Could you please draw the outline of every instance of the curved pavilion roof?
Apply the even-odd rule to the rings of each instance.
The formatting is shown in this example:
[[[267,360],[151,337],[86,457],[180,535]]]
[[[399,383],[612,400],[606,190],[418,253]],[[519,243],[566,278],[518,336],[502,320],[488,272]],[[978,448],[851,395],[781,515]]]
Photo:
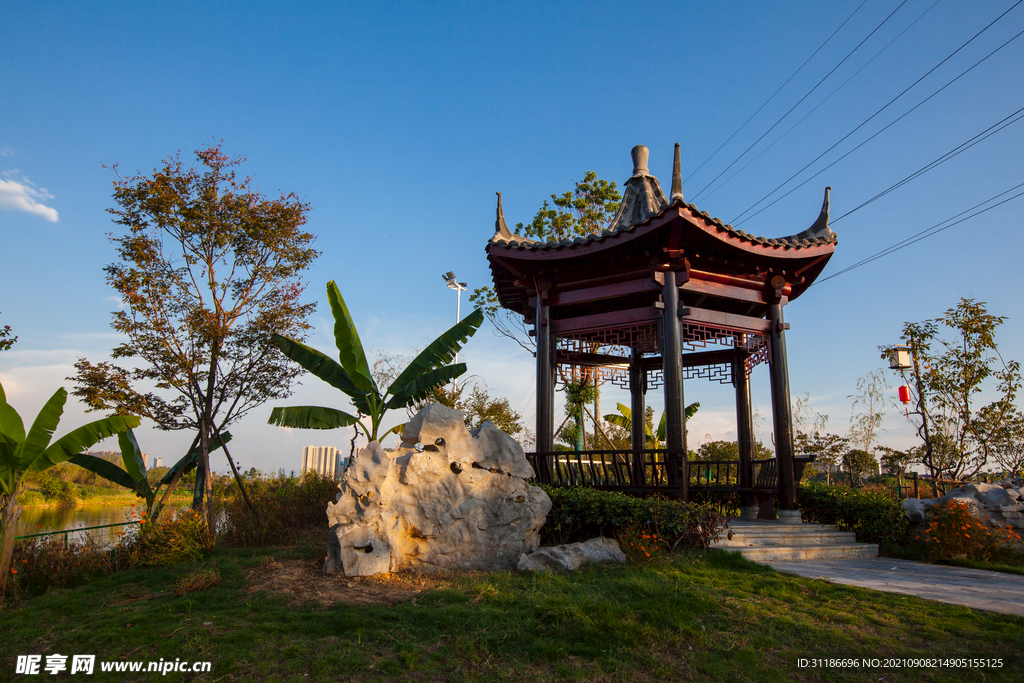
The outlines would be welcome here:
[[[530,300],[540,281],[556,290],[577,288],[589,282],[624,282],[644,271],[659,269],[685,270],[691,279],[713,281],[752,291],[773,289],[772,280],[781,275],[789,287],[789,300],[797,298],[821,273],[835,249],[838,237],[829,227],[829,187],[818,217],[808,229],[785,237],[769,238],[752,235],[720,221],[683,199],[679,166],[679,148],[676,144],[671,197],[666,198],[657,179],[647,170],[648,148],[639,145],[632,150],[634,172],[626,184],[619,212],[605,231],[569,240],[542,242],[511,233],[505,221],[499,192],[495,231],[486,248],[498,299],[503,307],[525,315],[532,307]],[[761,318],[767,310],[746,296],[737,301],[707,293],[689,296],[684,290],[684,303]],[[627,300],[607,300],[575,312],[583,313],[635,306],[658,298],[654,289],[645,297],[632,291]]]

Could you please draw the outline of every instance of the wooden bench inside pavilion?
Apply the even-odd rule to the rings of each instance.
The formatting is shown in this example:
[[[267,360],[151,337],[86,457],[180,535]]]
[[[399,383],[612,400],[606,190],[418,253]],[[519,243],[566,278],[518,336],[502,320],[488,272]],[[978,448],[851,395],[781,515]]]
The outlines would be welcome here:
[[[753,236],[715,219],[684,200],[677,143],[669,198],[648,170],[648,148],[639,145],[632,150],[634,172],[625,185],[620,211],[603,232],[560,242],[539,242],[510,232],[498,197],[496,231],[486,247],[499,304],[532,322],[536,346],[536,452],[527,454],[539,482],[568,486],[587,486],[642,495],[658,493],[690,500],[699,491],[740,493],[747,517],[759,502],[763,516],[776,498],[780,517],[799,519],[796,483],[806,461],[794,455],[784,309],[814,282],[834,252],[838,238],[829,227],[829,188],[817,219],[805,231],[775,239]],[[665,449],[648,449],[643,419],[633,419],[630,450],[554,451],[555,388],[559,377],[583,374],[629,389],[632,416],[644,416],[647,392],[663,390],[666,426]],[[688,461],[684,417],[684,381],[698,377],[732,385],[735,389],[739,461]],[[755,461],[750,379],[753,368],[768,365],[776,457]]]

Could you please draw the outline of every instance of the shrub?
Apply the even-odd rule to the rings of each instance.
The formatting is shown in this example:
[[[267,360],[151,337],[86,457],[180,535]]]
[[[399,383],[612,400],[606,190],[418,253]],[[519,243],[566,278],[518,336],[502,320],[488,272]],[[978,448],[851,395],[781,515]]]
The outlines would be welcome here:
[[[959,557],[987,561],[995,556],[1011,552],[1012,545],[1021,542],[1021,536],[1011,529],[988,527],[973,515],[968,504],[954,500],[950,500],[932,507],[928,512],[930,520],[924,531],[925,541],[932,559],[939,560],[948,560]]]
[[[804,521],[837,525],[842,530],[856,532],[858,541],[880,543],[901,543],[909,522],[901,502],[882,494],[867,492],[846,487],[812,483],[799,488],[799,501]]]
[[[134,541],[133,563],[140,565],[161,565],[199,561],[211,547],[205,516],[200,512],[186,507],[176,511],[166,511],[156,520],[147,519],[143,513],[141,518],[137,537]]]
[[[557,544],[582,541],[598,536],[617,538],[637,537],[642,541],[645,534],[659,540],[651,544],[656,547],[663,542],[666,549],[687,548],[705,548],[725,527],[725,518],[708,506],[657,498],[637,498],[618,493],[585,488],[561,488],[541,485],[552,499],[552,508],[541,531],[542,543]]]
[[[313,472],[305,472],[301,479],[294,478],[250,481],[246,483],[246,490],[258,514],[255,518],[246,505],[235,484],[231,488],[226,504],[229,526],[223,538],[227,544],[251,547],[284,544],[294,540],[296,532],[316,528],[327,530],[326,510],[328,503],[333,502],[338,491],[336,480],[330,476],[323,476]]]
[[[61,479],[47,476],[41,481],[39,489],[43,496],[49,501],[54,501],[58,502],[62,505],[73,505],[77,499],[74,487],[68,482]]]
[[[90,539],[83,543],[66,543],[62,537],[53,536],[45,539],[23,539],[15,542],[11,566],[11,586],[10,597],[16,599],[44,593],[52,587],[65,587],[81,585],[96,577],[103,576],[128,567],[130,563],[129,553],[123,547],[106,548],[98,545]]]

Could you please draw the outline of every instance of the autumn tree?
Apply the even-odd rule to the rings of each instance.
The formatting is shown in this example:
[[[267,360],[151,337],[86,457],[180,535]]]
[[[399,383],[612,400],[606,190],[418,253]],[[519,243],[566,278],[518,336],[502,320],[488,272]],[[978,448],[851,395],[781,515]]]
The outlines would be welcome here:
[[[160,429],[195,431],[192,449],[199,448],[196,506],[205,494],[208,524],[212,535],[214,510],[211,499],[210,446],[229,425],[268,400],[285,397],[300,369],[287,360],[270,340],[274,332],[302,338],[314,305],[299,302],[304,286],[301,275],[319,253],[311,247],[315,237],[304,229],[310,207],[291,192],[271,200],[253,188],[253,180],[235,174],[244,157],[227,157],[218,145],[196,151],[199,167],[185,167],[178,153],[150,175],[121,176],[114,165],[113,197],[116,207],[108,210],[126,233],[109,235],[118,259],[105,268],[107,282],[121,297],[124,308],[113,313],[112,328],[127,339],[112,350],[113,360],[127,360],[127,366],[78,359],[75,392],[92,409],[139,415],[153,420]],[[225,455],[238,480],[236,464],[225,446]]]

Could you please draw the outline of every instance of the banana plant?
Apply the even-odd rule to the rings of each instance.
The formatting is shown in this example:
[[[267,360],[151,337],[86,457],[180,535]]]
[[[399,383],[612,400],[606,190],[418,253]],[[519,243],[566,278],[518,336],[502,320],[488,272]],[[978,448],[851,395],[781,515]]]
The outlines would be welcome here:
[[[129,430],[118,435],[124,469],[103,458],[85,453],[81,453],[69,459],[69,461],[114,483],[133,491],[141,498],[146,499],[146,519],[157,520],[163,507],[183,475],[196,468],[198,464],[199,448],[197,447],[183,457],[168,471],[155,488],[149,483],[145,464],[141,450],[132,432]],[[211,440],[209,451],[213,452],[232,439],[230,432],[224,432],[221,439]],[[168,486],[161,498],[156,500],[162,486]]]
[[[484,316],[478,308],[427,346],[394,380],[383,393],[376,384],[352,318],[336,284],[332,279],[327,286],[327,294],[335,322],[334,333],[339,360],[335,361],[324,353],[281,335],[274,335],[273,339],[283,353],[302,367],[347,395],[356,410],[357,416],[334,408],[315,406],[274,407],[268,423],[286,427],[308,429],[331,429],[355,425],[362,427],[370,441],[377,440],[381,422],[387,411],[412,405],[425,398],[430,391],[466,373],[465,363],[449,364],[482,323]],[[369,426],[362,419],[362,415],[370,419]]]
[[[52,436],[58,425],[67,399],[67,392],[62,387],[47,401],[26,433],[20,414],[8,404],[2,385],[0,385],[0,502],[4,505],[0,520],[0,608],[2,608],[6,584],[21,508],[18,500],[26,475],[31,471],[41,471],[72,458],[101,440],[116,434],[122,434],[139,425],[140,419],[135,416],[113,416],[89,423],[72,431],[51,443]]]
[[[604,416],[605,420],[624,429],[627,433],[631,433],[632,424],[631,409],[623,404],[618,403],[617,407],[620,414],[609,414]],[[666,440],[666,415],[663,411],[656,433],[652,431],[651,427],[645,424],[646,441],[655,449]],[[699,409],[701,403],[695,402],[685,408],[684,415],[684,421],[688,421]]]

